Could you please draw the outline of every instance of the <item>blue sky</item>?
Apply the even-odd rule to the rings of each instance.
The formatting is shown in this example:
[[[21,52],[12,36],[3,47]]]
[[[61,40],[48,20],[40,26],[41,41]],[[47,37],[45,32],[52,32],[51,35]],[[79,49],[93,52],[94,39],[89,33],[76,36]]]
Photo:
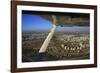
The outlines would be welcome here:
[[[38,15],[34,15],[22,14],[22,31],[39,31],[37,32],[41,31],[39,32],[46,31],[50,31],[50,30],[52,27],[52,23],[49,21],[44,19]],[[60,31],[59,32],[63,31],[66,32],[64,31],[71,32],[76,32],[74,31],[81,32],[89,32],[89,27],[87,26],[83,26],[85,27],[81,26],[80,27],[78,26],[71,27],[69,26],[70,27],[65,27],[57,26],[57,27],[56,31]]]

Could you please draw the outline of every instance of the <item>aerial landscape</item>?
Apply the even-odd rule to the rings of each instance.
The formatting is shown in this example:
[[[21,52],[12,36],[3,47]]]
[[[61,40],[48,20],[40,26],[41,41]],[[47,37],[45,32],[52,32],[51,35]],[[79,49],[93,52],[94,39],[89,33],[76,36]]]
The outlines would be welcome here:
[[[49,61],[66,60],[80,60],[89,59],[90,57],[90,36],[89,19],[89,15],[87,14],[80,14],[66,13],[66,15],[56,15],[57,19],[57,26],[54,32],[54,34],[52,34],[52,37],[48,43],[48,45],[45,51],[45,52],[42,53],[42,56],[38,54],[40,53],[39,51],[44,42],[45,41],[52,30],[51,30],[53,26],[52,25],[52,21],[50,17],[51,15],[47,15],[41,14],[43,15],[37,14],[33,14],[34,12],[32,14],[26,11],[23,11],[22,20],[22,62],[30,62],[45,61]],[[37,57],[41,57],[41,60],[37,60],[36,61]]]

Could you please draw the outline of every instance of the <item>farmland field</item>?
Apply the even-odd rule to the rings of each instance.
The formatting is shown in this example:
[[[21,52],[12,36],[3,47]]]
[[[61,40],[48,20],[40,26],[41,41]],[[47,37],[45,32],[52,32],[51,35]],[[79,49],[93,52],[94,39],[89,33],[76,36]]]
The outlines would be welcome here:
[[[89,39],[89,33],[85,32],[56,32],[50,42],[48,47],[47,48],[45,53],[44,54],[43,61],[48,61],[63,60],[76,60],[89,59],[90,50]],[[29,62],[33,61],[33,60],[39,52],[39,50],[41,47],[48,34],[48,32],[23,32],[22,35],[22,62]]]

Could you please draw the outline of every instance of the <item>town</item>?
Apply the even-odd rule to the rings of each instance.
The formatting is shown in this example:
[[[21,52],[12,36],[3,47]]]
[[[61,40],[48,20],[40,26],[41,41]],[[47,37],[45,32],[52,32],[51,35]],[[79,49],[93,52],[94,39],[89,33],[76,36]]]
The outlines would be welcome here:
[[[55,32],[55,35],[54,33],[53,37],[50,42],[48,47],[47,48],[46,53],[45,51],[44,61],[48,61],[63,60],[78,60],[89,59],[90,50],[89,41],[89,33],[87,32]],[[28,60],[28,62],[32,61],[39,52],[39,50],[41,47],[49,32],[23,32],[22,35],[22,54],[23,58],[22,60],[23,62],[27,62]]]

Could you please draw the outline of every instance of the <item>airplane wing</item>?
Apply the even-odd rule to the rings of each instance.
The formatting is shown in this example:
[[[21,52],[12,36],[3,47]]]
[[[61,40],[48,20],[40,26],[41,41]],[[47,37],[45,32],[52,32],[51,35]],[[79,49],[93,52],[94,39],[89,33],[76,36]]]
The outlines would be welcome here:
[[[89,26],[90,22],[89,23],[89,18],[87,17],[81,17],[83,16],[77,17],[73,17],[69,15],[63,16],[56,15],[57,23],[57,25],[59,25],[63,27],[64,26]],[[41,17],[52,22],[53,20],[52,19],[52,15],[40,15]]]

